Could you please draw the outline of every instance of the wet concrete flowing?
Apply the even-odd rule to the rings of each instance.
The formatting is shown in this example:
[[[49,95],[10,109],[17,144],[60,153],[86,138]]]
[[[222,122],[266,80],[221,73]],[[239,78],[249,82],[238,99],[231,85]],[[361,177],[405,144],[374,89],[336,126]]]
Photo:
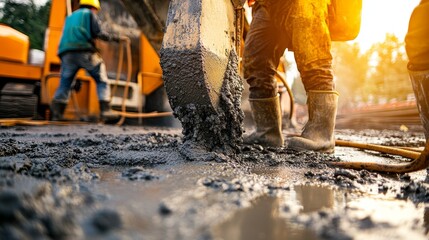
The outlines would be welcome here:
[[[244,114],[241,108],[241,96],[243,89],[243,84],[238,72],[238,59],[234,50],[230,52],[228,63],[224,75],[218,104],[211,104],[210,96],[205,93],[213,90],[198,90],[201,88],[207,88],[203,78],[207,74],[202,74],[203,69],[191,66],[198,65],[201,60],[199,57],[204,53],[193,53],[186,50],[180,54],[176,51],[171,51],[167,49],[162,49],[161,53],[162,59],[161,63],[164,70],[164,74],[165,84],[170,103],[173,108],[175,117],[179,119],[182,125],[182,129],[185,145],[180,151],[188,158],[195,160],[204,160],[217,159],[221,161],[225,160],[230,155],[234,155],[238,150],[237,146],[242,142],[242,135],[243,131],[242,126]],[[189,82],[181,79],[194,79],[195,84],[191,86],[188,85]],[[194,72],[189,72],[189,69],[194,69]],[[207,151],[211,152],[207,156]]]
[[[187,159],[192,160],[217,161],[222,162],[234,157],[239,151],[238,147],[242,140],[242,126],[244,115],[241,109],[241,97],[244,87],[238,71],[239,60],[235,48],[236,44],[235,9],[231,1],[227,0],[211,1],[192,0],[188,1],[174,0],[170,2],[160,56],[160,61],[163,72],[164,85],[175,116],[180,120],[183,130],[183,144],[179,151]]]
[[[409,174],[380,174],[371,172],[329,168],[326,163],[341,160],[356,160],[397,162],[405,159],[375,152],[338,147],[333,155],[295,152],[284,148],[267,148],[257,145],[238,145],[236,153],[225,158],[206,158],[202,161],[190,161],[183,153],[184,137],[179,129],[104,126],[100,125],[81,125],[75,126],[9,127],[0,129],[0,235],[6,239],[283,239],[427,239],[429,220],[429,188],[426,171]],[[424,134],[389,131],[363,131],[341,130],[335,134],[340,139],[388,145],[420,147],[424,144]]]

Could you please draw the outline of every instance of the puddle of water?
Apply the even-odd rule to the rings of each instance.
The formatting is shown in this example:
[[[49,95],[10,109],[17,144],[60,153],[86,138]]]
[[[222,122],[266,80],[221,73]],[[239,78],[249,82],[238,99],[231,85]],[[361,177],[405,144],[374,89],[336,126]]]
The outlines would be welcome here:
[[[273,197],[265,196],[258,199],[249,208],[238,211],[229,219],[213,228],[214,239],[257,240],[261,239],[286,240],[298,240],[319,239],[315,231],[311,226],[307,227],[294,221],[298,215],[308,215],[322,210],[332,212],[344,214],[344,220],[355,227],[348,232],[359,239],[379,239],[377,232],[389,233],[392,238],[400,236],[414,236],[409,239],[422,239],[420,234],[428,232],[429,208],[421,206],[417,207],[410,202],[365,195],[358,195],[351,197],[346,191],[336,190],[324,186],[310,185],[294,185],[288,193],[281,197]],[[363,225],[362,219],[370,218],[372,222],[368,227],[368,231],[363,231],[358,227]],[[416,221],[421,223],[422,230],[416,230]]]
[[[164,239],[159,237],[165,234],[165,226],[159,224],[159,207],[163,200],[175,195],[175,193],[181,194],[195,190],[195,184],[201,177],[201,172],[206,172],[213,167],[207,164],[195,165],[197,164],[183,164],[164,169],[160,168],[154,169],[148,169],[161,178],[150,180],[138,180],[132,181],[122,177],[122,173],[131,167],[120,166],[110,167],[102,167],[90,170],[96,172],[100,177],[99,181],[93,183],[92,189],[100,198],[103,206],[120,209],[124,216],[125,230],[136,232],[138,235],[143,236],[148,239]],[[139,237],[130,239],[141,239]],[[199,187],[205,188],[203,185]]]
[[[312,228],[294,222],[295,217],[310,214],[322,210],[330,212],[343,213],[346,220],[352,225],[360,225],[359,221],[369,216],[374,223],[373,231],[362,231],[358,229],[352,235],[358,237],[357,239],[377,239],[379,229],[388,231],[394,238],[399,231],[408,234],[416,233],[413,228],[427,227],[429,223],[429,207],[425,208],[424,204],[416,206],[411,202],[397,200],[386,196],[358,194],[340,190],[334,190],[328,186],[312,185],[293,185],[296,180],[292,171],[287,169],[281,171],[270,168],[254,172],[263,175],[277,176],[283,184],[291,186],[289,191],[283,191],[281,197],[263,196],[254,201],[251,207],[235,211],[231,217],[224,222],[213,226],[212,231],[214,239],[254,240],[263,239],[274,239],[297,240],[318,239],[316,233]],[[123,205],[131,216],[128,220],[130,229],[138,229],[139,233],[149,236],[161,236],[164,229],[153,221],[153,216],[157,215],[160,200],[171,195],[175,191],[190,191],[200,177],[206,166],[192,166],[175,167],[178,174],[164,170],[158,172],[163,178],[150,182],[125,180],[121,178],[122,168],[109,168],[96,170],[100,175],[100,182],[96,184],[98,191],[104,193],[108,196],[107,203],[114,206]],[[386,228],[386,223],[391,226]],[[283,179],[283,175],[289,178]],[[411,239],[422,239],[416,237]],[[416,226],[416,219],[419,223]]]
[[[301,208],[300,213],[309,213],[317,211],[324,209],[330,209],[334,210],[344,208],[347,202],[345,192],[339,191],[335,191],[332,189],[327,187],[311,185],[297,185],[292,188],[290,195],[289,204],[292,205],[296,205]]]
[[[122,177],[122,172],[128,168],[126,167],[105,167],[91,170],[95,172],[100,176],[100,181],[94,184],[94,190],[103,195],[106,196],[104,203],[113,206],[123,206],[124,208],[133,209],[133,212],[139,215],[150,216],[157,213],[157,207],[161,198],[164,196],[164,191],[159,188],[164,188],[170,190],[171,188],[163,185],[161,180],[157,179],[148,181],[140,180],[132,181]]]
[[[239,211],[230,219],[217,226],[213,230],[213,234],[216,239],[252,240],[266,239],[277,240],[298,240],[317,239],[317,238],[314,232],[299,225],[295,224],[280,216],[280,210],[281,202],[279,198],[268,197],[266,196],[257,200],[252,207]]]
[[[94,183],[94,191],[102,195],[103,202],[107,207],[118,208],[122,212],[125,229],[138,235],[144,233],[148,232],[154,229],[154,224],[149,221],[147,217],[149,210],[151,210],[150,214],[154,214],[155,211],[153,206],[158,203],[155,201],[147,201],[147,205],[140,203],[140,199],[147,194],[153,194],[154,190],[150,188],[148,189],[143,189],[142,187],[144,183],[140,182],[127,181],[121,177],[121,173],[125,170],[125,167],[103,167],[96,169],[92,169],[92,171],[98,174],[100,178],[100,182]],[[146,205],[152,206],[147,208]]]
[[[327,187],[306,185],[299,185],[293,187],[288,195],[283,198],[278,198],[266,196],[260,198],[249,208],[239,211],[230,219],[215,227],[213,232],[216,239],[224,239],[247,240],[255,239],[290,240],[299,240],[318,239],[315,233],[310,229],[308,229],[301,225],[297,224],[282,216],[285,206],[289,209],[288,211],[298,214],[308,213],[324,209],[332,209],[340,206],[344,207],[345,203],[345,198],[343,193],[338,193]]]
[[[256,167],[251,170],[252,173],[259,175],[267,176],[272,178],[276,178],[279,180],[278,184],[283,184],[290,185],[290,183],[297,182],[301,182],[305,180],[306,180],[304,173],[308,171],[308,169],[293,169],[285,167]]]

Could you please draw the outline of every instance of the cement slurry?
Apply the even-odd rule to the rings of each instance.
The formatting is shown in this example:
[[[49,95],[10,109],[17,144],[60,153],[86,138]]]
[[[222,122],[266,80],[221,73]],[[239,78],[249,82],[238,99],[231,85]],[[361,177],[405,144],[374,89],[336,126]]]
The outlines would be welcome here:
[[[162,66],[164,70],[164,74],[165,84],[170,103],[174,111],[174,115],[180,120],[183,128],[182,132],[183,134],[185,147],[181,151],[187,158],[192,159],[216,158],[223,159],[228,156],[237,153],[238,147],[242,140],[242,136],[243,130],[242,126],[244,115],[241,109],[241,96],[243,89],[243,84],[238,72],[238,58],[234,51],[230,52],[227,68],[224,74],[222,87],[219,93],[215,93],[220,95],[218,103],[213,103],[205,93],[212,91],[211,89],[205,90],[198,90],[201,88],[209,88],[210,85],[205,82],[203,70],[197,67],[191,67],[200,63],[202,59],[198,58],[204,53],[195,53],[187,51],[179,52],[167,49],[162,49]],[[189,79],[194,79],[196,84],[189,84]],[[196,149],[192,153],[188,149]],[[207,151],[212,153],[206,155]],[[194,72],[190,71],[194,68]]]
[[[15,127],[0,128],[0,235],[10,239],[90,239],[213,239],[217,237],[240,239],[237,233],[255,233],[274,235],[281,239],[303,239],[307,236],[315,236],[319,239],[427,239],[429,190],[426,171],[402,175],[383,175],[369,172],[328,168],[326,163],[330,161],[346,160],[357,160],[398,162],[404,159],[368,151],[362,151],[338,147],[334,155],[295,152],[284,148],[266,148],[256,145],[239,145],[237,153],[222,160],[218,158],[207,158],[203,161],[190,161],[181,152],[184,144],[180,129],[172,129],[104,126],[99,125]],[[351,131],[337,131],[337,138],[345,140],[356,140],[387,145],[420,146],[425,142],[423,134],[388,131]],[[264,225],[256,219],[265,219],[273,224]],[[270,219],[265,210],[274,214]],[[249,213],[255,220],[248,220]],[[284,236],[286,228],[290,234]]]

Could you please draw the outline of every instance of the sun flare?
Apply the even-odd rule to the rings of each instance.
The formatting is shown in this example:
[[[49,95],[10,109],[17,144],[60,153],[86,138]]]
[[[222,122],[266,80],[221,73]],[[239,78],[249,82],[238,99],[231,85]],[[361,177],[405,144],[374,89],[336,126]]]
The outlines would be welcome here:
[[[413,9],[421,0],[363,0],[361,29],[359,35],[354,41],[360,44],[362,50],[367,50],[375,43],[384,41],[386,33],[393,33],[401,40],[403,40],[408,28],[408,22]]]

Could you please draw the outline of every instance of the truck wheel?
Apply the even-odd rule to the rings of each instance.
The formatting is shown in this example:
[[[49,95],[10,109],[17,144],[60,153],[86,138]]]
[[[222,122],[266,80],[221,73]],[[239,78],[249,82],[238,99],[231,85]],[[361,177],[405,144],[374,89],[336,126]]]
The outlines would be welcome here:
[[[38,97],[35,93],[35,85],[26,83],[18,82],[7,82],[0,90],[0,118],[32,118],[35,116],[36,108],[38,101]]]

